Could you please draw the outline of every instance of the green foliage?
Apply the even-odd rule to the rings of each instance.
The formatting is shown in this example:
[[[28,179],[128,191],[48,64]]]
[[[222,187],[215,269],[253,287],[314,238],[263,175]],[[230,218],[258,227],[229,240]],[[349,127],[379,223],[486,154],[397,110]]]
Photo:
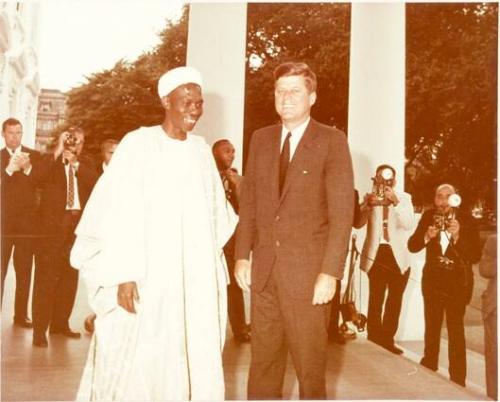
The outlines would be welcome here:
[[[157,93],[157,80],[167,70],[185,64],[186,56],[188,7],[186,7],[180,20],[176,24],[166,20],[166,28],[160,33],[161,43],[152,51],[143,53],[137,60],[130,62],[119,60],[112,69],[96,72],[87,78],[87,83],[69,91],[68,95],[66,124],[53,133],[57,135],[69,126],[78,125],[84,129],[87,135],[86,140],[86,150],[91,153],[95,153],[103,140],[107,138],[121,139],[126,133],[142,126],[150,126],[162,123],[164,115]]]
[[[497,34],[498,3],[408,3],[406,8],[406,157],[408,166],[416,166],[419,173],[411,186],[428,191],[427,202],[432,194],[432,186],[440,182],[448,181],[458,186],[465,200],[471,203],[478,199],[486,200],[493,208],[496,204],[497,62]],[[248,10],[244,153],[253,130],[278,121],[274,108],[272,73],[275,67],[284,61],[295,60],[307,62],[318,75],[318,100],[312,111],[313,118],[347,131],[350,18],[351,9],[349,3],[249,3]],[[104,138],[119,138],[136,127],[160,124],[164,115],[156,93],[156,81],[165,70],[185,64],[188,21],[188,7],[177,23],[166,22],[166,28],[160,33],[161,43],[153,51],[144,53],[134,62],[119,61],[113,68],[92,74],[87,83],[69,91],[67,123],[58,132],[70,125],[81,125],[88,134],[87,144],[92,152]]]
[[[276,3],[252,3],[248,5],[247,48],[247,63],[245,105],[245,135],[244,142],[246,146],[254,129],[277,122],[278,118],[274,110],[273,70],[284,61],[302,61],[307,63],[318,76],[318,99],[312,110],[313,117],[325,124],[333,125],[344,131],[347,129],[347,117],[349,50],[350,16],[350,5],[345,3]]]
[[[433,185],[444,182],[451,182],[459,188],[469,205],[479,199],[486,199],[493,208],[495,204],[497,129],[496,120],[497,84],[497,29],[498,5],[494,3],[456,3],[452,4],[408,4],[406,8],[407,65],[406,84],[406,156],[408,165],[417,166],[421,174],[417,177],[418,187],[429,189],[425,202],[431,202]]]

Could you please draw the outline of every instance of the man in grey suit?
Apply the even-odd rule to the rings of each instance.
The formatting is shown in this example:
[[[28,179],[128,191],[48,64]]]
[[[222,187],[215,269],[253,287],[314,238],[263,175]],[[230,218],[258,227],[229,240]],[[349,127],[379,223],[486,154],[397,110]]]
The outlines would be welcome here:
[[[403,294],[407,284],[410,272],[410,254],[407,247],[407,243],[414,220],[414,211],[410,194],[394,190],[396,182],[396,170],[390,165],[381,165],[376,168],[374,180],[374,192],[366,194],[361,209],[361,226],[367,223],[367,232],[361,257],[360,268],[367,273],[369,280],[369,298],[367,320],[368,339],[396,354],[402,354],[403,350],[394,344],[394,337],[397,331],[402,302]],[[384,173],[388,173],[387,179],[383,177]]]
[[[274,73],[275,85],[275,107],[282,123],[258,130],[252,135],[240,205],[240,222],[237,230],[235,275],[239,285],[248,292],[251,284],[252,350],[248,389],[248,399],[281,399],[288,350],[298,376],[300,399],[326,399],[325,373],[329,303],[335,293],[336,279],[342,279],[353,217],[354,196],[352,163],[345,134],[334,128],[323,125],[310,118],[310,111],[316,99],[316,75],[306,64],[289,62],[278,66]]]

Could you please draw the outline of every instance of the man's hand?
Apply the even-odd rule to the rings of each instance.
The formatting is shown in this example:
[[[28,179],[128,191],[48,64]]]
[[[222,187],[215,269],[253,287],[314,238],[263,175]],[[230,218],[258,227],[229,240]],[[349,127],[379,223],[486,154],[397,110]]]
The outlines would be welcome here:
[[[240,288],[245,291],[250,291],[251,281],[251,270],[250,261],[245,259],[236,260],[234,272],[236,280]]]
[[[26,153],[22,152],[19,156],[17,161],[18,167],[19,165],[20,170],[26,171],[27,170],[31,167],[31,163],[29,153]]]
[[[65,149],[62,154],[64,160],[68,161],[71,165],[74,165],[78,160],[78,159],[77,155],[69,150]]]
[[[426,233],[425,232],[424,239],[425,243],[426,243],[437,236],[440,230],[433,226],[429,226]]]
[[[396,195],[393,188],[390,186],[385,186],[384,189],[384,193],[385,197],[388,201],[396,206],[399,202],[399,200]]]
[[[453,219],[449,224],[448,228],[447,229],[451,236],[455,242],[458,240],[459,236],[460,226],[459,222],[455,219]]]
[[[119,284],[118,289],[117,297],[119,306],[120,306],[130,313],[136,314],[135,308],[134,301],[139,302],[139,296],[137,286],[135,282],[127,282],[125,283]]]
[[[376,196],[372,193],[366,193],[364,197],[364,199],[363,203],[366,207],[366,209],[370,209],[375,205],[377,200]]]
[[[8,164],[7,168],[6,168],[8,172],[13,173],[20,170],[21,169],[19,165],[19,159],[20,155],[19,154],[15,154],[13,155],[12,155]]]
[[[324,273],[320,273],[317,278],[315,283],[313,300],[312,303],[314,305],[325,304],[332,300],[334,296],[336,289],[337,283],[336,279],[332,276]]]
[[[57,145],[54,151],[54,159],[56,159],[63,153],[64,149],[64,144],[67,138],[68,132],[64,132],[59,136]]]

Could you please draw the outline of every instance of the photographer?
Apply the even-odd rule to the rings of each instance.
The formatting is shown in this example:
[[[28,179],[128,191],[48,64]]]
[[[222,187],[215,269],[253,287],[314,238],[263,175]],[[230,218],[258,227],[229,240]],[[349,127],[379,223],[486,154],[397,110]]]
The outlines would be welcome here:
[[[73,307],[77,289],[78,277],[78,271],[71,267],[69,261],[69,254],[75,238],[74,231],[77,225],[88,198],[98,177],[91,160],[81,156],[84,144],[84,131],[79,128],[72,128],[60,135],[54,154],[54,158],[49,169],[49,173],[42,190],[41,212],[42,226],[45,232],[40,261],[40,266],[36,270],[33,301],[33,345],[39,347],[47,347],[46,332],[50,324],[50,333],[62,335],[71,338],[80,338],[80,333],[72,331],[69,326],[69,320]]]
[[[426,247],[426,260],[423,270],[422,283],[425,323],[425,349],[420,364],[436,372],[438,365],[441,329],[444,314],[446,314],[449,342],[449,369],[450,379],[458,384],[465,386],[466,366],[464,323],[465,308],[471,299],[473,284],[472,264],[479,261],[481,251],[478,231],[471,217],[456,209],[460,202],[454,187],[449,184],[442,184],[436,188],[434,200],[435,206],[423,214],[416,230],[407,243],[410,252],[417,253]]]
[[[403,350],[394,344],[394,337],[397,331],[398,327],[403,295],[410,273],[410,256],[406,246],[407,240],[414,220],[413,207],[411,197],[408,193],[394,191],[396,171],[391,165],[379,165],[376,171],[372,193],[366,194],[361,209],[361,227],[367,222],[367,233],[361,256],[360,268],[367,273],[369,280],[369,298],[367,320],[368,339],[395,354],[402,354]]]

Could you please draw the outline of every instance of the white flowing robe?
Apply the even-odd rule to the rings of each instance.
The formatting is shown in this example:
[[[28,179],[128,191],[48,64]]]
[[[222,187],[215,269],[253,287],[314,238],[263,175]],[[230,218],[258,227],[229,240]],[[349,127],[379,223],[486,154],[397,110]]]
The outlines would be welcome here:
[[[209,147],[201,137],[189,135],[185,141],[174,140],[168,137],[160,126],[138,129],[126,135],[118,147],[108,168],[98,181],[76,230],[77,238],[71,254],[72,265],[79,270],[88,287],[90,304],[96,313],[95,331],[77,399],[90,400],[224,400],[224,383],[221,354],[224,343],[227,317],[226,287],[228,280],[222,248],[233,232],[237,218],[228,203]],[[136,304],[137,315],[130,314],[116,304],[118,284],[135,280],[138,286],[140,302]]]

